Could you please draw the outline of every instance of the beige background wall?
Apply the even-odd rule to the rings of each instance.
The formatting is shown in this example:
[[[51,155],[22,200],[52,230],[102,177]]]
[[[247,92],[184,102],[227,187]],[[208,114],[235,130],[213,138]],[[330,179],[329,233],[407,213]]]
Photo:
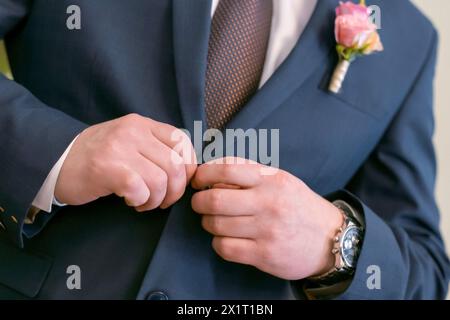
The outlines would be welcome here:
[[[435,106],[437,123],[435,141],[437,149],[439,172],[437,186],[437,195],[442,215],[442,227],[447,246],[447,250],[450,255],[450,107],[450,26],[450,21],[449,17],[450,11],[450,0],[412,0],[432,21],[439,32],[440,36],[440,48],[436,82],[435,88],[436,100]],[[450,293],[448,297],[450,300]]]
[[[450,107],[450,22],[450,0],[412,0],[433,22],[440,34],[440,51],[435,90],[436,90],[436,115],[437,127],[435,140],[437,149],[439,171],[437,187],[437,196],[442,215],[442,229],[447,246],[447,250],[450,255]],[[5,69],[5,61],[0,47],[0,71]],[[411,26],[412,33],[414,26]]]

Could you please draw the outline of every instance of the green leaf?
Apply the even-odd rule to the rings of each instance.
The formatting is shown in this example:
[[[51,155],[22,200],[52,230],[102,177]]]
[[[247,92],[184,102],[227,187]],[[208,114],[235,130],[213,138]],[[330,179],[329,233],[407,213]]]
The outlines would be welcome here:
[[[2,73],[8,77],[11,78],[11,74],[7,58],[6,53],[4,46],[3,41],[0,41],[0,73]]]
[[[352,48],[348,48],[340,44],[337,44],[336,49],[338,54],[340,58],[341,59],[349,61],[353,61],[357,53],[357,51],[356,50]]]

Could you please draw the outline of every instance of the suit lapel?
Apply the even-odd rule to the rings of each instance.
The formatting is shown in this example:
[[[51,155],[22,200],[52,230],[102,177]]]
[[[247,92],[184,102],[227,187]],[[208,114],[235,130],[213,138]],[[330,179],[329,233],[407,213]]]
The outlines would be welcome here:
[[[194,121],[205,119],[204,112],[204,87],[206,68],[208,47],[211,19],[211,0],[173,0],[173,34],[175,57],[175,66],[179,98],[181,111],[185,127],[192,133]]]
[[[330,51],[334,46],[334,35],[333,31],[334,23],[334,11],[337,1],[333,0],[319,0],[314,12],[307,26],[293,50],[288,57],[266,83],[240,112],[228,123],[227,128],[250,128],[254,127],[278,107],[297,89],[302,85],[321,63],[325,61]]]
[[[267,82],[238,114],[228,123],[227,128],[249,128],[254,127],[280,105],[297,89],[302,85],[320,64],[324,62],[334,45],[333,23],[336,0],[319,0],[310,21],[293,50],[287,58]],[[192,133],[194,121],[201,120],[205,126],[204,99],[204,92],[207,57],[211,18],[211,1],[207,0],[190,1],[186,0],[173,0],[173,37],[175,54],[175,66],[180,106],[185,128]]]

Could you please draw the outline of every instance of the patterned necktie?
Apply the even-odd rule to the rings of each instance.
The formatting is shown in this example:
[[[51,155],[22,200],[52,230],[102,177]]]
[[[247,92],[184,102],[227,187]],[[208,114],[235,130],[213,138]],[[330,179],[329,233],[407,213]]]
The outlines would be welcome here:
[[[209,43],[206,77],[205,99],[207,122],[209,128],[222,129],[226,124],[250,99],[257,91],[263,70],[270,34],[272,15],[272,0],[220,0],[212,22]]]

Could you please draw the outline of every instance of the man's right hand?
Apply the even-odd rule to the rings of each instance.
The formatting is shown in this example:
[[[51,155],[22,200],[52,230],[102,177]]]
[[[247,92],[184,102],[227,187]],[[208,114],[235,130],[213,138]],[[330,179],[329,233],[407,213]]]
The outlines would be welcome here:
[[[195,153],[190,139],[180,130],[167,124],[155,121],[135,114],[131,114],[118,119],[92,126],[81,133],[73,145],[60,171],[55,189],[55,196],[58,201],[71,205],[82,205],[93,201],[99,198],[113,194],[123,197],[128,205],[134,207],[140,212],[152,210],[158,207],[167,208],[181,198],[187,185],[194,174],[197,167]]]

